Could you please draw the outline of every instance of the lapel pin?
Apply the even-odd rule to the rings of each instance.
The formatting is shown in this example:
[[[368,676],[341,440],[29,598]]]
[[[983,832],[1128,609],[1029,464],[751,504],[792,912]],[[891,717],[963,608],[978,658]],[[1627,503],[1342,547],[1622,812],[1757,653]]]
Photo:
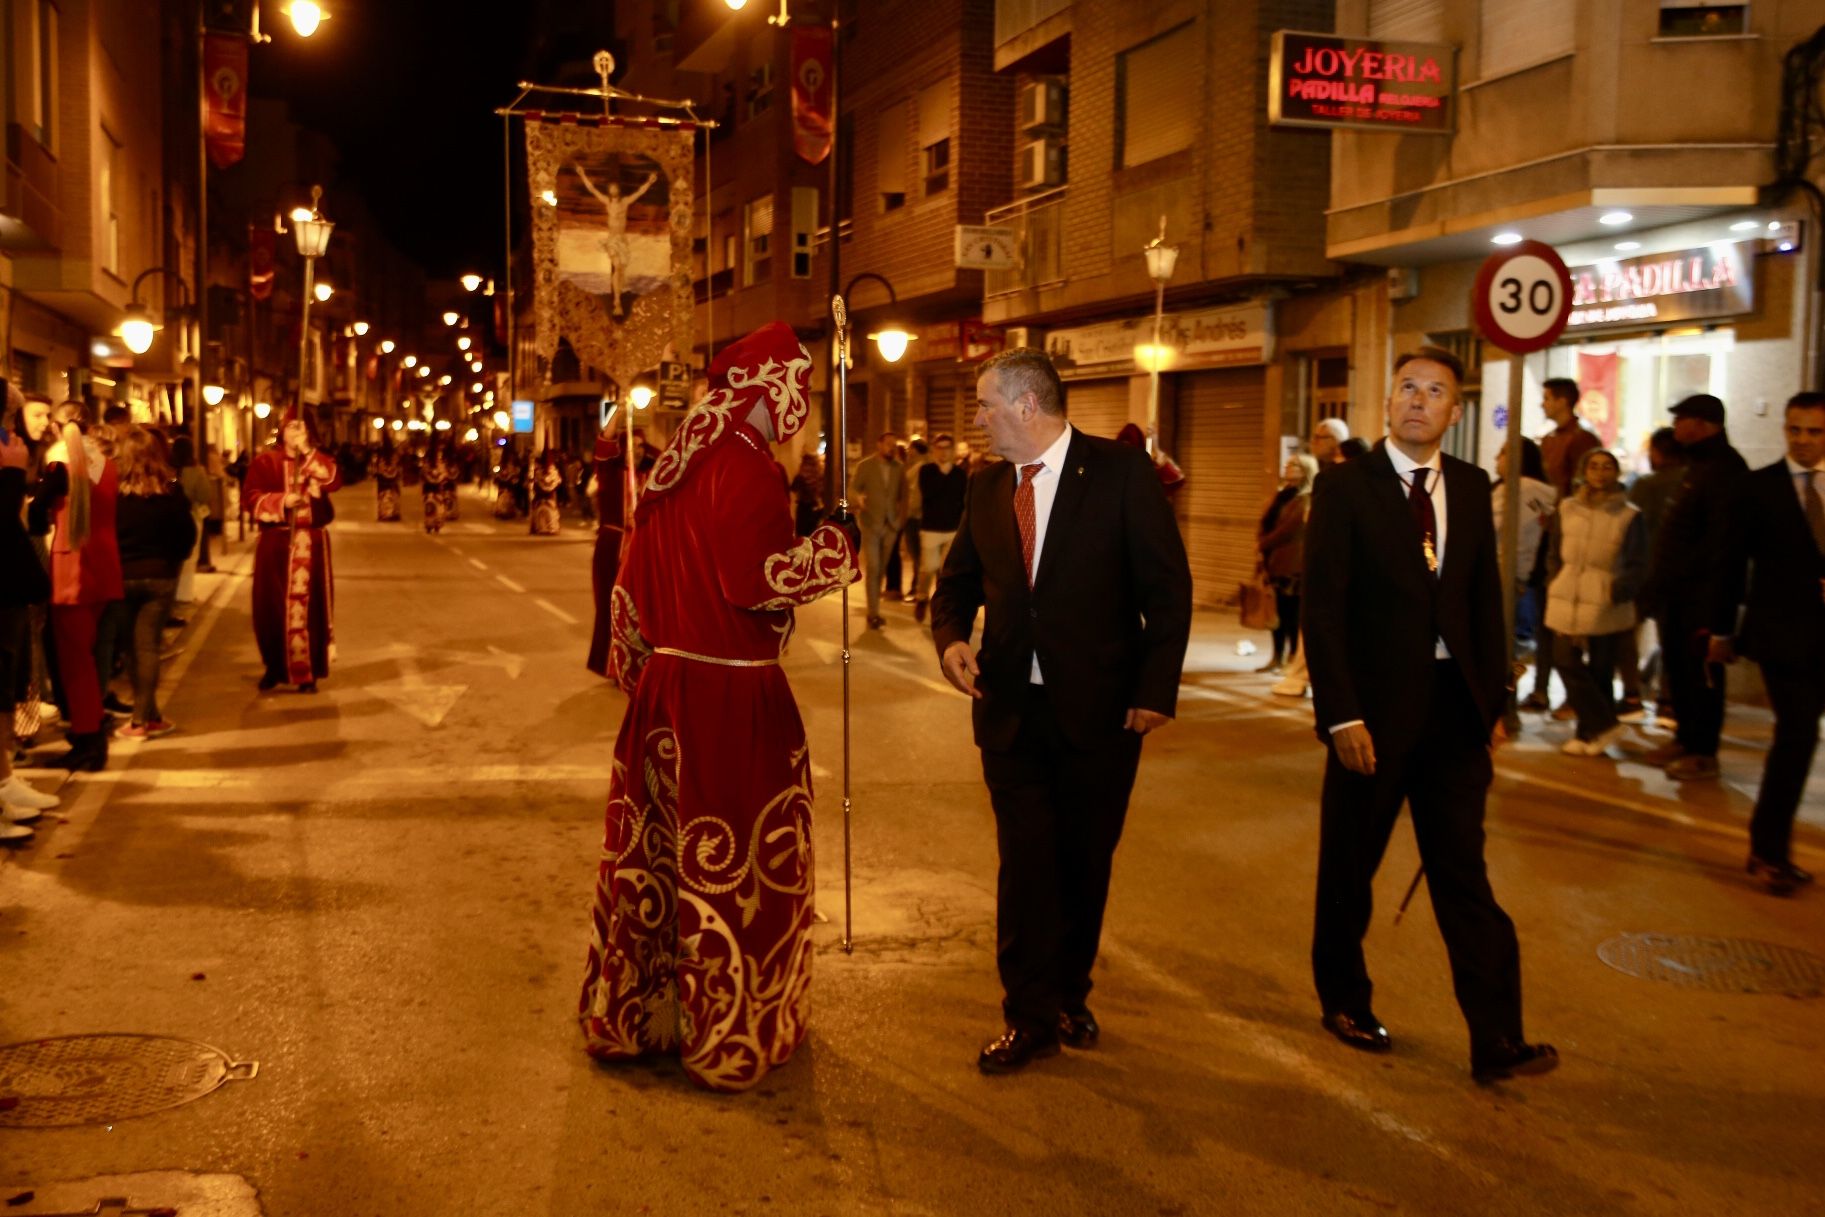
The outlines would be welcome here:
[[[1076,472],[1079,476],[1083,476],[1085,472],[1085,468],[1081,465],[1077,467]]]

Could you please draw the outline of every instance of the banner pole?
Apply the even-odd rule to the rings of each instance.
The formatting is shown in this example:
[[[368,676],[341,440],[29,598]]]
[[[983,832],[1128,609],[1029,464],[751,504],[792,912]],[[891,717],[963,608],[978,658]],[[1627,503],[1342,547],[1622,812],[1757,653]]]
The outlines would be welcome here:
[[[842,947],[846,954],[853,953],[852,920],[851,819],[851,671],[849,585],[846,581],[841,591],[842,647],[842,801],[843,837],[844,925]],[[838,511],[844,520],[849,516],[847,453],[847,364],[849,333],[844,299],[840,293],[833,295],[834,342],[833,349],[837,387],[836,450],[832,457],[838,464]],[[835,235],[833,226],[832,243],[834,249]]]

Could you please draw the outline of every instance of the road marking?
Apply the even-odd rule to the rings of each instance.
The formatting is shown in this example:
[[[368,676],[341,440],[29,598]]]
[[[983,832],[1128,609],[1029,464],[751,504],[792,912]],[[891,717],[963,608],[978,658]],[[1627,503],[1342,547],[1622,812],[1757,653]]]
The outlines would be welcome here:
[[[566,624],[575,625],[579,624],[578,619],[544,598],[535,598],[534,603]]]
[[[486,564],[477,559],[471,557],[466,560],[478,570],[486,572],[489,568]]]
[[[121,784],[150,786],[144,793],[134,790],[135,800],[164,792],[174,801],[208,801],[209,792],[220,792],[228,802],[241,800],[253,792],[266,799],[286,798],[292,790],[309,792],[309,801],[324,802],[327,793],[379,792],[488,784],[599,784],[605,789],[610,777],[610,766],[497,764],[466,767],[407,767],[368,769],[329,779],[299,776],[293,786],[292,779],[242,768],[170,770],[107,771],[83,776],[86,784]],[[232,751],[259,752],[261,747],[251,747]]]
[[[524,594],[528,589],[514,580],[504,575],[496,574],[495,580],[512,592]]]
[[[453,553],[459,556],[467,556],[465,550],[453,543],[444,542]],[[443,540],[440,536],[439,541]]]

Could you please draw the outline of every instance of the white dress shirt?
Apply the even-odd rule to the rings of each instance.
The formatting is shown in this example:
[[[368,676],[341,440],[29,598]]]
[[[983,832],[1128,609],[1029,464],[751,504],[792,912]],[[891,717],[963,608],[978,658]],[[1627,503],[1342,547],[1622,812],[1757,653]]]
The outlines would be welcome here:
[[[1789,456],[1784,458],[1791,482],[1804,514],[1806,503],[1806,487],[1805,474],[1810,473],[1817,475],[1814,479],[1814,489],[1825,498],[1825,465],[1808,468],[1799,464]]]
[[[1056,497],[1073,432],[1069,423],[1051,446],[1036,458],[1044,467],[1034,475],[1032,482],[1035,513],[1035,538],[1032,573],[1037,576],[1047,536],[1049,519]],[[1036,650],[1030,670],[1030,681],[1034,684],[1044,684]],[[1017,463],[1015,471],[1017,493],[1020,485],[1021,465]]]
[[[1387,443],[1384,448],[1398,477],[1403,484],[1403,497],[1411,494],[1414,470],[1423,467],[1431,471],[1427,477],[1427,491],[1433,506],[1436,526],[1434,549],[1438,564],[1438,573],[1442,575],[1445,561],[1448,524],[1447,503],[1440,452],[1436,449],[1424,465],[1414,461],[1392,443]],[[1450,654],[1442,638],[1435,639],[1435,659],[1450,659]],[[1361,724],[1363,720],[1357,719],[1332,725],[1327,729],[1333,734],[1347,727]]]

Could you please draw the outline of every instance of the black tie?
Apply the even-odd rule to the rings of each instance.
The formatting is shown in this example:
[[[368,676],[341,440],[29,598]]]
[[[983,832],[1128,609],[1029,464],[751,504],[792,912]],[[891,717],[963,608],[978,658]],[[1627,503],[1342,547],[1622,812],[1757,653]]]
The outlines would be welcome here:
[[[1802,474],[1805,483],[1803,495],[1805,507],[1805,514],[1815,542],[1821,553],[1825,553],[1825,505],[1815,485],[1816,471],[1808,470]]]
[[[1435,512],[1430,495],[1427,490],[1429,469],[1422,467],[1414,470],[1409,497],[1409,504],[1416,527],[1422,540],[1423,555],[1429,571],[1436,574],[1438,567],[1436,548],[1437,525]]]

